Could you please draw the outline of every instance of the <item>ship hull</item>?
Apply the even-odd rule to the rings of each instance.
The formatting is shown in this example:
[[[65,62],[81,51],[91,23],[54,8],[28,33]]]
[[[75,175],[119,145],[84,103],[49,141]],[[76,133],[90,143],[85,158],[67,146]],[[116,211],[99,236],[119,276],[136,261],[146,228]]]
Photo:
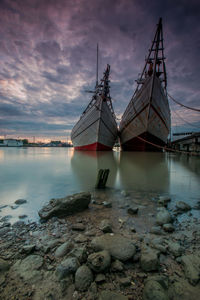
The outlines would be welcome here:
[[[101,151],[112,150],[117,137],[117,125],[114,117],[110,110],[109,106],[108,106],[106,101],[103,101],[100,95],[97,100],[93,106],[84,114],[74,127],[72,131],[71,138],[73,145],[76,150],[91,151]]]
[[[120,138],[121,148],[126,151],[162,151],[162,146],[166,146],[170,128],[170,111],[168,101],[161,84],[159,78],[155,77],[153,83],[153,76],[148,78],[147,78],[140,90],[136,94],[127,107],[121,121],[119,131],[120,129]],[[154,146],[156,145],[160,147]]]

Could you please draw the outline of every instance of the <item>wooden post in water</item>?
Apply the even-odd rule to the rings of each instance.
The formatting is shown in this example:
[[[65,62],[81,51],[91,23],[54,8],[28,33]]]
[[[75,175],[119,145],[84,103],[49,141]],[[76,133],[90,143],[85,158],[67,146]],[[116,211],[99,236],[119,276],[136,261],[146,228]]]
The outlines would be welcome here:
[[[99,189],[97,188],[105,188],[108,177],[110,170],[108,169],[100,169],[97,176],[97,179],[95,187],[95,188]]]

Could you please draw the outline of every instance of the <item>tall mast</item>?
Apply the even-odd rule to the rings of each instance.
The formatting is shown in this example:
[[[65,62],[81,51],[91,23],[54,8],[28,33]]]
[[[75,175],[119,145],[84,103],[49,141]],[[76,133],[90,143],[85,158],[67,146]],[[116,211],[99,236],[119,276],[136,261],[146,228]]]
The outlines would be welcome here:
[[[96,89],[98,86],[98,51],[99,53],[98,48],[98,42],[97,45],[97,57],[96,70]]]
[[[150,65],[152,66],[151,71],[152,69],[152,72],[153,80],[154,81],[155,76],[158,76],[163,84],[164,89],[166,90],[167,82],[166,70],[165,63],[163,40],[162,22],[162,18],[160,18],[158,23],[157,26],[156,32],[154,36],[154,38],[152,42],[151,47],[149,50],[148,56],[141,74],[138,80],[136,80],[137,84],[138,84],[135,92],[133,96],[134,98],[134,96],[138,90],[141,84],[143,84],[146,78],[149,74]]]

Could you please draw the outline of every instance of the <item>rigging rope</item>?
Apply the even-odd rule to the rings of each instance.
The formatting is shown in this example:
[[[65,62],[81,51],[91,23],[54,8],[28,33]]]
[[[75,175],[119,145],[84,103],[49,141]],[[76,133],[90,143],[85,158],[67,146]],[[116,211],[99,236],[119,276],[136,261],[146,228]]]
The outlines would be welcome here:
[[[183,104],[174,99],[168,92],[167,94],[173,101],[181,106],[194,111],[200,112],[200,109],[190,107]]]
[[[183,118],[174,110],[172,111],[182,120],[189,125],[195,128],[198,128],[199,130],[200,126],[196,126],[187,121]],[[184,127],[184,124],[183,125]]]

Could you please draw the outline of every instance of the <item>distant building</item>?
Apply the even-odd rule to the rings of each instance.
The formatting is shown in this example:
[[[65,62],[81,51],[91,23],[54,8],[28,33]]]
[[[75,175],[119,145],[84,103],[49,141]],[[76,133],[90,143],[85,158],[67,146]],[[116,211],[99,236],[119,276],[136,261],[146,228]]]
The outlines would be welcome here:
[[[23,142],[21,140],[11,139],[4,139],[0,144],[0,146],[9,147],[19,147],[23,146]]]

